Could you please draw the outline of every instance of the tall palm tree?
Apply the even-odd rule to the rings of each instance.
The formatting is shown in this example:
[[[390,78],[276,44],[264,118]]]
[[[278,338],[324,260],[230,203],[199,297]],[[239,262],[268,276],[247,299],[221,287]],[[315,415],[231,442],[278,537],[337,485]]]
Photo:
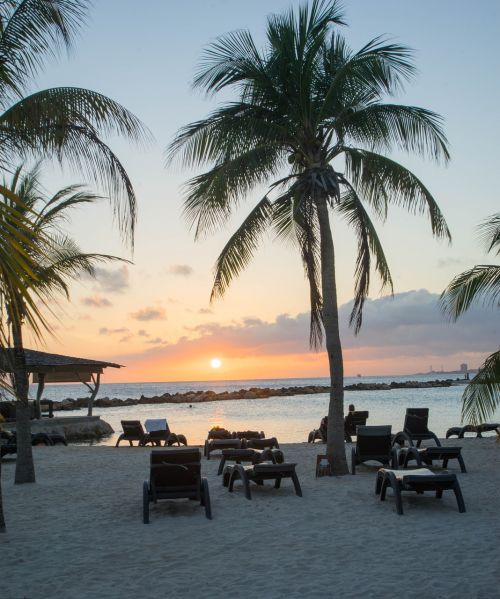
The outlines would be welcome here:
[[[18,220],[9,218],[12,214],[22,217],[29,225],[20,249],[31,258],[32,274],[24,280],[31,297],[46,303],[59,293],[69,299],[68,283],[84,272],[94,275],[94,264],[121,259],[108,255],[83,253],[72,239],[63,233],[61,226],[71,209],[96,200],[98,196],[88,192],[81,186],[75,185],[64,188],[51,197],[46,198],[40,183],[39,164],[23,175],[22,167],[17,168],[10,183],[4,181],[3,188],[13,192],[7,196],[0,193],[0,203],[9,208],[0,219],[0,230],[15,231]],[[18,456],[16,463],[15,483],[34,482],[35,475],[31,449],[31,438],[28,397],[29,385],[23,346],[23,327],[30,314],[30,307],[23,295],[17,292],[16,281],[12,280],[10,271],[0,263],[0,295],[3,325],[10,333],[13,350],[12,365],[15,393],[18,401],[16,413]],[[43,318],[35,332],[39,335],[49,328]],[[13,193],[18,200],[11,200]]]
[[[122,164],[102,139],[102,135],[115,134],[123,135],[136,142],[146,139],[149,135],[138,119],[118,103],[103,95],[90,90],[73,87],[61,87],[36,91],[32,89],[33,80],[40,73],[46,59],[57,55],[61,48],[71,49],[77,33],[87,16],[90,0],[5,0],[0,3],[0,169],[5,170],[17,163],[16,156],[24,160],[31,158],[53,158],[64,161],[104,187],[113,204],[122,234],[132,243],[136,213],[136,197],[130,180]]]
[[[455,321],[463,314],[476,302],[496,309],[500,308],[500,265],[478,265],[456,276],[450,283],[441,295],[441,305],[445,313]],[[475,425],[484,422],[494,414],[500,404],[500,349],[487,357],[485,361],[464,391],[462,409],[462,420]],[[500,253],[500,213],[495,213],[478,227],[487,252],[491,252],[498,257]]]
[[[341,215],[354,230],[358,245],[355,273],[355,299],[350,321],[357,333],[361,327],[363,303],[368,294],[372,262],[384,286],[392,290],[390,271],[368,209],[384,220],[389,204],[402,206],[414,213],[428,213],[433,235],[450,239],[448,227],[431,193],[414,174],[384,154],[395,149],[442,161],[450,158],[440,116],[424,108],[384,102],[384,98],[399,92],[416,73],[409,48],[376,38],[354,53],[336,29],[344,20],[337,1],[315,0],[297,10],[268,17],[266,47],[260,52],[248,31],[241,29],[219,38],[208,47],[193,85],[212,94],[232,89],[236,98],[213,111],[207,118],[183,127],[169,147],[169,159],[178,154],[187,166],[210,165],[209,170],[188,181],[185,213],[198,238],[224,224],[239,204],[257,185],[268,184],[268,194],[259,201],[222,251],[216,263],[212,299],[222,297],[231,282],[249,262],[265,229],[273,228],[278,237],[289,237],[297,243],[310,287],[311,317],[311,345],[320,345],[324,330],[331,382],[327,453],[334,459],[334,473],[346,473],[343,421],[343,362],[339,326],[333,239],[330,218],[331,212]]]

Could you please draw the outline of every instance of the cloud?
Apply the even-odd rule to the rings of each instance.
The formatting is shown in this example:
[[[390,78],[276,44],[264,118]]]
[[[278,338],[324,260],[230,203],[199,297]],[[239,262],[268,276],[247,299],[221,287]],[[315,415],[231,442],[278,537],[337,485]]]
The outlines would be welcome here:
[[[198,310],[198,313],[201,315],[209,315],[213,314],[213,311],[209,308],[202,308]]]
[[[143,329],[140,329],[137,334],[141,337],[150,337],[150,334],[148,333]]]
[[[131,318],[141,321],[164,320],[166,319],[165,309],[161,308],[147,307],[130,314]]]
[[[124,343],[129,341],[129,340],[133,338],[133,335],[129,334],[130,335],[126,335],[119,340],[120,343]]]
[[[100,291],[115,293],[121,293],[129,287],[129,271],[127,266],[123,265],[121,268],[113,270],[99,267],[95,267],[95,288]]]
[[[464,264],[464,261],[456,258],[450,257],[446,258],[444,258],[438,259],[437,264],[439,268],[441,268],[458,267]]]
[[[99,334],[102,335],[110,335],[128,332],[129,329],[123,327],[114,329],[110,329],[106,327],[103,327],[99,329]]]
[[[189,276],[193,273],[193,269],[191,266],[183,264],[179,264],[175,265],[172,265],[169,270],[170,273],[179,276]]]
[[[341,337],[346,362],[364,361],[368,364],[383,363],[387,372],[397,372],[398,362],[414,372],[420,368],[419,364],[448,362],[456,368],[461,361],[468,361],[477,365],[489,353],[497,348],[500,335],[500,323],[489,310],[474,307],[456,323],[446,322],[439,308],[439,295],[422,289],[366,301],[362,329],[357,337],[348,326],[349,316],[353,302],[348,302],[340,307]],[[150,358],[154,357],[159,360],[191,360],[196,355],[214,354],[220,347],[223,354],[238,359],[300,355],[324,360],[324,353],[316,354],[309,350],[309,334],[310,314],[306,312],[293,316],[281,313],[272,323],[256,318],[246,318],[239,322],[224,324],[214,322],[200,324],[189,329],[190,337],[185,336],[165,347],[153,347],[140,354],[129,355],[129,360]],[[160,338],[148,340],[151,345],[161,342]]]
[[[113,305],[107,298],[98,296],[88,296],[90,297],[85,297],[81,299],[81,303],[85,305],[91,307],[100,308],[109,307]]]
[[[156,338],[146,341],[146,343],[156,345],[163,344],[167,344],[168,342],[160,337],[156,337]]]

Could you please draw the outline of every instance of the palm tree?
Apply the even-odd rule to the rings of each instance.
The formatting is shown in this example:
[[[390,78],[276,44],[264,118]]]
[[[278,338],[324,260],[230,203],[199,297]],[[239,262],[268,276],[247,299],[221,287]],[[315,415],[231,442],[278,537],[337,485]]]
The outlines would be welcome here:
[[[148,138],[146,130],[136,117],[112,99],[93,91],[74,87],[60,87],[33,92],[30,86],[43,67],[45,59],[57,55],[61,48],[71,49],[77,32],[86,19],[90,0],[5,0],[0,3],[0,170],[9,169],[19,156],[23,161],[32,158],[54,158],[61,162],[65,161],[104,187],[113,204],[122,235],[132,243],[136,213],[136,197],[130,180],[122,164],[102,139],[102,135],[115,134],[123,135],[137,142]]]
[[[46,198],[41,187],[39,164],[23,175],[22,167],[17,168],[9,184],[4,181],[3,188],[11,191],[8,196],[0,194],[0,203],[9,208],[0,221],[0,230],[15,231],[18,218],[10,219],[12,214],[22,218],[30,224],[20,249],[31,258],[31,275],[24,280],[31,297],[42,301],[46,305],[48,300],[60,293],[69,298],[68,282],[76,278],[84,271],[93,276],[95,264],[120,258],[108,255],[83,253],[72,239],[62,233],[61,225],[70,209],[97,200],[98,196],[85,191],[82,186],[74,185],[62,189],[50,198]],[[16,280],[12,280],[10,271],[0,263],[0,291],[3,325],[10,333],[13,350],[12,366],[15,392],[18,403],[16,413],[18,456],[16,462],[15,483],[35,482],[35,475],[31,449],[31,436],[28,397],[29,385],[23,346],[23,325],[29,319],[30,307],[21,294],[17,292]],[[45,321],[36,322],[35,333],[39,336],[49,328]],[[18,200],[12,200],[12,193]]]
[[[210,165],[209,170],[188,181],[184,211],[198,238],[224,224],[238,205],[257,185],[267,184],[269,192],[259,201],[226,245],[216,263],[211,300],[223,296],[232,281],[250,261],[265,230],[272,228],[278,237],[292,238],[298,246],[310,288],[311,318],[311,345],[320,346],[324,330],[331,382],[327,453],[334,459],[336,474],[347,473],[343,427],[343,362],[339,326],[331,213],[340,214],[355,231],[358,247],[355,271],[355,299],[350,321],[357,333],[361,327],[363,304],[368,293],[372,263],[384,286],[392,290],[390,271],[368,209],[384,220],[389,204],[402,206],[414,213],[428,213],[434,236],[450,239],[448,227],[431,193],[414,174],[384,154],[395,149],[446,162],[449,156],[440,116],[423,108],[383,102],[384,98],[399,92],[415,73],[411,50],[378,37],[354,53],[336,29],[344,20],[337,1],[316,0],[298,10],[268,17],[267,45],[259,52],[248,30],[236,31],[217,39],[208,47],[193,85],[213,95],[231,88],[237,97],[215,109],[207,118],[183,127],[169,147],[169,160],[178,154],[187,166]]]
[[[500,305],[500,265],[478,265],[456,276],[441,294],[441,304],[443,311],[455,321],[468,310],[472,304],[478,303],[498,309]],[[500,403],[500,349],[486,358],[484,362],[463,393],[462,420],[474,425],[484,422],[494,414]],[[490,217],[478,227],[487,252],[492,252],[495,256],[500,256],[500,213],[496,213]]]

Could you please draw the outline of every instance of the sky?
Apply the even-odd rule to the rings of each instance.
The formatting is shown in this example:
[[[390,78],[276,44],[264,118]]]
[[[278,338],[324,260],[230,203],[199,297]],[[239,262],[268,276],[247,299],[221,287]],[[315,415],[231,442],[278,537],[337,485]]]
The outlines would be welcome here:
[[[47,351],[118,362],[127,368],[106,373],[104,381],[161,381],[326,376],[329,370],[324,352],[312,352],[308,346],[308,292],[297,250],[266,238],[250,267],[233,283],[225,298],[209,304],[214,262],[230,235],[261,196],[253,192],[224,230],[197,243],[182,216],[183,183],[201,171],[185,169],[179,163],[165,167],[165,149],[179,128],[206,115],[217,104],[190,86],[205,46],[220,35],[236,29],[249,29],[260,47],[263,43],[267,15],[302,3],[295,1],[190,0],[186,2],[97,0],[72,54],[51,62],[33,85],[33,90],[56,86],[81,86],[106,94],[132,111],[149,129],[155,139],[146,147],[138,147],[121,138],[107,140],[127,170],[138,196],[138,219],[134,253],[122,242],[108,201],[79,210],[66,226],[85,251],[115,254],[133,262],[100,267],[95,280],[83,279],[71,287],[71,301],[53,303],[52,336],[31,345]],[[344,5],[348,27],[342,30],[354,50],[381,33],[414,49],[419,76],[395,101],[426,107],[443,115],[452,157],[449,166],[438,166],[404,154],[395,157],[421,178],[437,199],[452,232],[452,246],[432,238],[428,219],[391,209],[386,222],[377,225],[394,280],[394,297],[387,297],[374,277],[361,332],[356,338],[346,325],[352,300],[355,245],[353,233],[339,220],[333,218],[341,323],[346,375],[400,374],[436,369],[458,369],[462,361],[474,368],[499,345],[498,314],[478,308],[455,324],[445,321],[439,311],[438,296],[454,275],[476,264],[488,262],[477,239],[476,225],[498,209],[500,117],[498,63],[500,52],[500,4],[495,0],[483,0],[474,6],[461,0],[402,2],[395,0],[345,0]],[[70,183],[87,183],[80,173],[46,164],[44,184],[52,192]],[[221,360],[220,369],[209,366],[215,356]]]

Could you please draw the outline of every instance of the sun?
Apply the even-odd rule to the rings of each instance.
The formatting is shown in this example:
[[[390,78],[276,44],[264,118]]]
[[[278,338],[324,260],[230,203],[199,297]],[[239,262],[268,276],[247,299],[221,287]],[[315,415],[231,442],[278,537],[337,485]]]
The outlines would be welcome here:
[[[221,360],[217,358],[213,358],[210,362],[210,366],[215,369],[216,369],[220,368],[222,364]]]

